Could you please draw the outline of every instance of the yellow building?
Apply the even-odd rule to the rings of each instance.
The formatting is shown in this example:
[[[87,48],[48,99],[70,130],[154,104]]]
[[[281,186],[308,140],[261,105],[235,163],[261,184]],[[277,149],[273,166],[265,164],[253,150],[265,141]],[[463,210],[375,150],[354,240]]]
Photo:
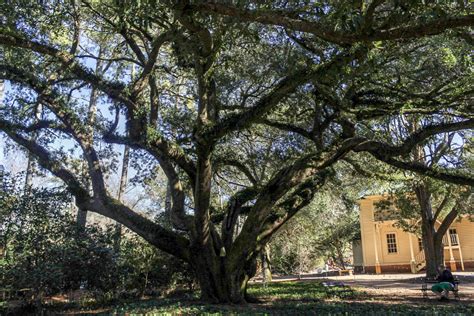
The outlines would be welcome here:
[[[403,272],[410,272],[415,273],[421,271],[425,266],[424,253],[421,240],[417,235],[406,232],[394,226],[395,220],[381,220],[383,216],[376,209],[376,203],[385,198],[379,194],[365,197],[357,202],[360,207],[361,245],[362,251],[354,251],[354,262],[362,262],[362,269],[368,273]],[[467,215],[460,220],[455,221],[443,238],[445,263],[452,271],[470,269],[474,269],[474,222]],[[363,258],[358,258],[361,252]]]

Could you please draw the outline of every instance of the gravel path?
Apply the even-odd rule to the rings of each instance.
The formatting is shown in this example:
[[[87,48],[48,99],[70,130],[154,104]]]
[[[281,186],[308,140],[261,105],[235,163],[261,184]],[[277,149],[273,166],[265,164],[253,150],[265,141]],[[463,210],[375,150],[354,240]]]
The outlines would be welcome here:
[[[424,274],[383,274],[379,275],[363,274],[348,276],[329,276],[310,274],[304,274],[299,278],[296,276],[278,276],[274,278],[274,282],[285,281],[320,281],[324,280],[341,281],[351,286],[358,288],[367,293],[371,300],[378,300],[386,302],[391,302],[395,304],[409,301],[415,303],[419,302],[422,303],[427,301],[422,299],[421,286]],[[460,280],[459,291],[462,303],[474,303],[474,272],[457,272],[453,274]],[[434,293],[430,293],[429,296],[435,302],[436,297]]]

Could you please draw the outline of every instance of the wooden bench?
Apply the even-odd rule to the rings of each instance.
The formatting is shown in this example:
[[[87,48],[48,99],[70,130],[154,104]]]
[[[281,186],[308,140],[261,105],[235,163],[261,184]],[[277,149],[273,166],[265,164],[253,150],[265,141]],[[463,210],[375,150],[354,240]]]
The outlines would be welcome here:
[[[421,289],[423,296],[424,299],[429,299],[428,294],[430,290],[431,292],[431,286],[434,284],[439,283],[436,279],[426,278],[425,278],[422,284],[422,288]],[[459,286],[459,281],[458,279],[454,279],[454,288],[450,291],[453,292],[454,298],[459,301],[460,299],[459,293],[459,289],[458,284]],[[429,287],[427,286],[430,285]]]
[[[327,297],[333,296],[337,296],[341,297],[342,295],[340,294],[348,294],[352,297],[354,296],[354,292],[352,288],[342,282],[324,282],[321,284],[325,287]]]
[[[353,275],[353,270],[349,269],[344,269],[346,270],[339,270],[339,276],[341,276],[345,273],[351,276]]]

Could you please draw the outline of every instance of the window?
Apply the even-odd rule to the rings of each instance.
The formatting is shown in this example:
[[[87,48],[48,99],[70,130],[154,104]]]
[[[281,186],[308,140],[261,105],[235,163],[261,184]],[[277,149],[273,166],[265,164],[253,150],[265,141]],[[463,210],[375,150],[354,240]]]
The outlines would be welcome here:
[[[449,233],[451,241],[451,245],[455,246],[459,245],[458,237],[456,229],[449,229]]]
[[[387,246],[388,252],[389,254],[393,253],[397,253],[396,235],[395,233],[389,233],[386,235],[387,239]]]
[[[419,251],[422,251],[423,249],[423,242],[421,238],[418,238],[418,243]]]

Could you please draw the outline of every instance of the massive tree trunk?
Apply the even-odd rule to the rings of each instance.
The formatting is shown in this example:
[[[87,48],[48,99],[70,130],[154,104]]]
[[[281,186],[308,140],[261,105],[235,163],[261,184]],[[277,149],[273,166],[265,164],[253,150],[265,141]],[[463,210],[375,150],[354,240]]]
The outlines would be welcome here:
[[[248,281],[256,274],[256,259],[254,255],[250,260],[243,262],[230,262],[228,258],[223,253],[219,254],[209,247],[194,247],[191,252],[192,261],[190,262],[200,287],[201,291],[201,300],[214,303],[242,303],[248,300],[246,291]]]

